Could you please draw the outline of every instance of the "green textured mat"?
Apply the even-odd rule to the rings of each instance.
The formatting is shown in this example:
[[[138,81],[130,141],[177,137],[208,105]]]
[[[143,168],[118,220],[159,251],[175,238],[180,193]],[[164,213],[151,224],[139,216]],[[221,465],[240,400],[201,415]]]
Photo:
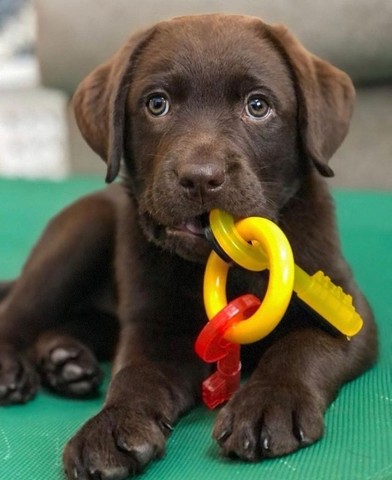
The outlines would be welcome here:
[[[391,292],[392,278],[392,193],[375,193],[336,192],[339,222],[345,254],[352,265],[359,284],[369,297],[377,316],[380,329],[381,357],[377,367],[345,387],[327,413],[325,438],[317,444],[285,458],[265,461],[257,464],[244,464],[220,458],[217,448],[209,436],[215,414],[201,407],[190,413],[179,422],[168,443],[167,454],[163,460],[153,463],[140,478],[144,480],[156,479],[169,480],[185,479],[198,480],[246,479],[301,480],[386,480],[392,479],[392,320]],[[98,411],[103,399],[84,401],[65,400],[41,391],[36,399],[27,405],[0,409],[0,480],[63,480],[61,461],[62,449],[66,441],[86,419]],[[102,185],[101,179],[75,179],[59,183],[10,181],[0,180],[0,278],[16,276],[26,255],[48,218],[73,199]]]

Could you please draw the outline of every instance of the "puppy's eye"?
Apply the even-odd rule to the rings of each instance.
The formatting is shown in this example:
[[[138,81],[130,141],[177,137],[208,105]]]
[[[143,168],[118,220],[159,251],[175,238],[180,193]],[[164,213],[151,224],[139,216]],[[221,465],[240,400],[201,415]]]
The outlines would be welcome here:
[[[149,97],[147,101],[146,106],[150,114],[154,116],[163,116],[167,114],[169,110],[170,106],[169,100],[165,95],[161,94],[154,94]]]
[[[255,95],[248,98],[245,108],[246,114],[250,117],[258,119],[267,117],[271,110],[271,109],[267,101],[263,97],[259,95]]]

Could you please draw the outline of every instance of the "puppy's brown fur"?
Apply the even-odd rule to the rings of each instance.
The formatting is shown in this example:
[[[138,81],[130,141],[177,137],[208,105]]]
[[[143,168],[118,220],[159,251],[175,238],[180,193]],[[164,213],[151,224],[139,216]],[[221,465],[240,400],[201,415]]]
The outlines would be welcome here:
[[[114,363],[114,370],[105,405],[68,443],[63,457],[68,478],[123,479],[163,453],[167,436],[180,415],[199,401],[201,382],[209,372],[193,351],[194,340],[206,321],[201,296],[203,266],[211,248],[201,233],[200,218],[213,208],[224,209],[237,217],[264,216],[278,223],[290,240],[297,263],[310,274],[321,269],[353,296],[355,306],[364,319],[364,328],[351,342],[325,332],[307,313],[290,308],[280,326],[267,339],[243,349],[245,367],[254,371],[248,381],[218,414],[213,434],[225,454],[251,460],[286,454],[318,440],[323,434],[323,414],[341,385],[369,367],[376,357],[376,335],[371,311],[355,284],[340,250],[331,198],[324,177],[333,175],[327,163],[347,135],[355,91],[347,75],[306,51],[284,26],[270,26],[252,17],[214,15],[180,18],[158,24],[132,37],[111,60],[96,69],[82,82],[74,98],[76,117],[85,140],[107,162],[109,183],[119,174],[121,158],[125,159],[122,182],[77,202],[52,220],[26,264],[19,279],[3,289],[0,317],[1,350],[0,397],[3,404],[22,402],[32,397],[37,387],[36,363],[43,382],[62,394],[78,396],[92,394],[101,380],[96,358],[110,355],[116,342],[117,321],[122,327]],[[266,276],[232,268],[230,297],[246,292],[260,293]]]

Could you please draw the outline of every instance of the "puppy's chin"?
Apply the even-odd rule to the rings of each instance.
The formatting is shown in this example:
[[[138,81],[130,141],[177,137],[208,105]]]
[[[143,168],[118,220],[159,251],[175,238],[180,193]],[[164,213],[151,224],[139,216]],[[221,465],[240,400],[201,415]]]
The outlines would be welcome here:
[[[211,246],[204,235],[204,230],[199,219],[191,219],[185,220],[176,225],[166,226],[160,224],[154,221],[151,217],[143,215],[140,219],[142,229],[148,240],[157,246],[171,254],[175,254],[186,260],[199,263],[205,263],[211,251]]]
[[[164,248],[168,249],[187,260],[200,263],[205,263],[211,251],[211,247],[208,241],[203,237],[194,234],[171,228],[166,228],[166,240]]]

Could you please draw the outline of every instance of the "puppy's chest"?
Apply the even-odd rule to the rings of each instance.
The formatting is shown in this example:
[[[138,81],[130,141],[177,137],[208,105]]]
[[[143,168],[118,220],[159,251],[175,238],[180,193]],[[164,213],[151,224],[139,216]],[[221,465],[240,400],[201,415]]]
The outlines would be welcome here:
[[[170,295],[175,301],[181,311],[184,311],[188,306],[192,306],[194,317],[198,318],[202,317],[204,322],[206,319],[203,297],[203,291],[204,269],[199,275],[193,276],[186,276],[173,278],[167,284],[171,291]],[[226,295],[229,302],[242,295],[248,294],[252,294],[256,296],[261,300],[263,299],[268,285],[268,271],[260,272],[251,272],[238,268],[230,268],[226,284]]]
[[[241,295],[248,294],[252,294],[256,296],[261,300],[263,299],[268,285],[268,271],[258,272],[252,272],[239,268],[231,268],[229,272],[226,291],[227,291],[227,296],[229,301],[234,299]]]
[[[226,291],[228,302],[244,294],[252,294],[263,300],[268,284],[268,271],[260,272],[250,272],[237,267],[229,269],[226,285]],[[178,277],[169,282],[172,290],[172,294],[177,295],[185,302],[191,303],[195,305],[197,311],[204,310],[203,295],[203,291],[204,269],[199,275],[192,277],[183,276],[182,280]]]

